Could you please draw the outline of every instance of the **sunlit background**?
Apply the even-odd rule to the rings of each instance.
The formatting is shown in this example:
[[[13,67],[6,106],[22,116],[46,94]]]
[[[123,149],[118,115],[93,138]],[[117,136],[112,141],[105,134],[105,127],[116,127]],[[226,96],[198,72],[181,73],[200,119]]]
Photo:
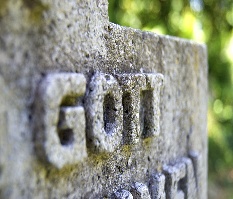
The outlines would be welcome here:
[[[190,39],[207,44],[208,48],[209,80],[209,99],[208,122],[209,148],[209,189],[208,194],[210,199],[233,199],[233,0],[141,0],[109,0],[109,13],[110,21],[121,25],[153,32],[160,34],[166,34]]]

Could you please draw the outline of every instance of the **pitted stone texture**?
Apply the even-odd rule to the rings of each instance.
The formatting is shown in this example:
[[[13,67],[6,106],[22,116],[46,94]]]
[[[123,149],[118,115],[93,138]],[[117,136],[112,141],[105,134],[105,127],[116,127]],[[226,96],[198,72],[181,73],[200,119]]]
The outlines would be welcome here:
[[[166,199],[165,186],[165,176],[162,174],[154,174],[156,175],[152,175],[149,182],[149,187],[151,198],[152,199]]]
[[[85,126],[85,120],[84,107],[76,105],[76,99],[84,95],[86,88],[86,79],[82,74],[68,73],[62,73],[56,74],[47,75],[42,81],[38,89],[35,105],[36,124],[35,129],[38,154],[45,156],[44,158],[56,167],[61,168],[67,164],[74,164],[81,160],[87,156],[86,149]]]
[[[89,71],[94,59],[99,61],[101,57],[106,57],[106,48],[104,35],[108,24],[108,2],[104,0],[93,1],[89,0],[66,0],[62,1],[50,0],[40,0],[31,2],[21,1],[7,0],[4,8],[5,14],[1,18],[1,28],[0,32],[1,38],[1,46],[0,50],[1,68],[4,68],[1,73],[7,83],[13,87],[13,79],[17,84],[17,88],[13,88],[16,95],[21,97],[25,96],[29,98],[30,96],[28,89],[35,87],[41,73],[48,73],[45,71],[79,71],[84,70]],[[34,76],[32,81],[31,76]]]
[[[123,116],[122,97],[122,92],[120,87],[118,83],[115,78],[111,75],[107,74],[97,73],[92,77],[91,81],[88,86],[85,101],[86,116],[88,124],[87,129],[87,136],[88,140],[91,144],[91,148],[96,152],[112,152],[119,146],[122,141]]]
[[[160,92],[163,85],[163,81],[164,77],[162,74],[157,73],[153,74],[154,73],[145,74],[146,76],[146,89],[142,91],[141,95],[143,99],[141,99],[141,106],[140,117],[144,120],[142,121],[141,122],[141,128],[142,136],[145,138],[149,137],[158,136],[160,133]]]
[[[137,182],[135,182],[132,186],[130,191],[133,196],[134,199],[151,199],[148,189],[148,188],[145,184]]]
[[[123,107],[123,133],[124,143],[127,144],[134,144],[138,142],[139,142],[140,134],[140,125],[139,127],[140,121],[140,95],[141,91],[146,89],[146,78],[145,74],[124,74],[120,75],[115,76],[119,82],[120,86],[122,87],[123,95],[122,99]]]
[[[113,199],[133,199],[134,197],[133,196],[129,191],[121,189],[121,190],[116,191],[113,195],[112,198]]]
[[[160,129],[159,125],[160,115],[159,103],[160,101],[160,91],[163,84],[163,74],[150,74],[143,73],[139,74],[129,74],[115,75],[123,91],[122,104],[123,102],[123,128],[124,144],[133,144],[138,142],[140,137],[144,137],[145,138],[154,136],[159,135]]]

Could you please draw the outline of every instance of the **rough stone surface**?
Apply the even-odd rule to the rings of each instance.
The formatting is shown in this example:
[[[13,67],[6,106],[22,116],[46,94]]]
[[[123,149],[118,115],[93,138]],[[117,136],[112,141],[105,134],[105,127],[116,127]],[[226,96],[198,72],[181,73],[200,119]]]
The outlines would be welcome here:
[[[113,152],[120,144],[122,140],[123,118],[122,96],[122,92],[118,83],[114,77],[110,75],[106,74],[100,74],[96,73],[93,77],[89,85],[85,101],[87,122],[88,121],[90,125],[87,126],[87,136],[88,140],[92,143],[93,147],[93,151],[98,152]]]
[[[113,194],[112,199],[133,199],[133,196],[129,191],[125,190],[119,190],[117,191]]]
[[[35,138],[35,145],[37,148],[37,154],[46,159],[55,166],[59,168],[63,167],[66,164],[70,164],[78,161],[87,156],[85,136],[85,117],[84,108],[79,105],[75,100],[82,96],[84,96],[86,88],[86,80],[84,76],[76,73],[60,73],[49,75],[43,79],[38,88],[34,104],[35,109],[33,113],[35,114],[34,126]]]
[[[182,179],[185,178],[186,173],[185,170],[185,165],[182,161],[182,163],[179,163],[173,167],[165,165],[163,169],[166,177],[165,190],[167,191],[166,193],[166,197],[169,199],[184,199],[184,193],[182,189],[181,190],[182,184]]]
[[[165,182],[164,192],[168,198],[172,187],[166,182],[174,172],[182,178],[178,186],[179,198],[207,198],[207,134],[206,127],[207,97],[207,55],[205,45],[182,39],[156,34],[119,26],[109,22],[107,11],[108,4],[106,0],[66,0],[62,1],[48,0],[29,1],[25,0],[16,1],[8,0],[3,5],[0,12],[0,131],[0,198],[109,198],[120,189],[128,192],[128,198],[132,198],[131,189],[134,182],[142,183],[149,188],[150,197],[155,194],[157,185],[150,185],[152,176],[157,175],[165,176],[157,182]],[[97,89],[95,95],[88,95],[89,88],[98,78],[103,80],[96,87],[106,86],[106,90]],[[140,78],[140,84],[133,82],[130,87],[121,83],[132,77]],[[91,107],[99,110],[95,113],[103,118],[95,120],[88,115]],[[136,114],[124,118],[124,110],[131,106],[129,114],[133,113],[131,109],[135,110]],[[113,130],[109,134],[115,145],[111,146],[104,132]],[[94,133],[90,126],[95,121],[100,125]],[[163,85],[155,79],[151,76],[163,77]],[[106,143],[98,145],[89,138],[93,138]],[[142,119],[145,112],[151,115],[151,119]],[[116,122],[124,124],[118,128],[113,127]],[[128,104],[127,94],[135,105]],[[147,92],[138,92],[138,85]],[[129,123],[135,131],[124,130],[129,128]],[[109,78],[116,87],[107,83]],[[114,114],[115,105],[119,114]],[[151,81],[151,87],[146,84]],[[99,95],[99,101],[94,99]],[[144,132],[148,128],[150,133]],[[152,121],[154,129],[150,125]]]
[[[148,189],[148,187],[142,183],[136,182],[132,185],[131,192],[133,196],[133,198],[138,199],[151,199]]]
[[[150,194],[152,199],[166,199],[165,186],[165,176],[162,174],[154,174],[156,175],[152,175],[151,178],[149,182],[149,186]]]

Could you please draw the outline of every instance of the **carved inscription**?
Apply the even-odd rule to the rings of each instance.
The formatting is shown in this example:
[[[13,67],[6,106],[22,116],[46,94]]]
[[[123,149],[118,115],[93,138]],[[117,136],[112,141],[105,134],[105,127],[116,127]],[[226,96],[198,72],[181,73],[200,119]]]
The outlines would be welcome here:
[[[122,189],[117,191],[113,194],[112,199],[133,199],[133,196],[129,191]]]
[[[145,137],[143,138],[159,135],[159,118],[160,114],[159,105],[159,101],[160,89],[162,85],[163,81],[163,76],[160,74],[125,74],[121,75],[116,76],[122,88],[123,92],[123,98],[122,96],[123,104],[123,129],[124,141],[126,144],[130,144],[137,143],[140,137]]]
[[[133,198],[138,199],[150,199],[150,196],[148,188],[145,184],[137,182],[133,183],[133,184],[131,188],[131,192],[133,196]]]
[[[146,76],[143,74],[124,74],[122,75],[118,75],[117,77],[123,90],[123,98],[124,116],[123,114],[124,122],[123,127],[124,127],[123,131],[124,141],[125,143],[130,144],[136,143],[139,141],[140,133],[140,94],[141,90],[145,90],[146,86]]]
[[[67,164],[72,164],[81,160],[87,156],[86,147],[85,128],[86,124],[85,121],[85,112],[83,106],[78,104],[78,99],[83,96],[84,96],[86,88],[86,79],[82,74],[68,73],[63,73],[61,74],[51,74],[46,76],[40,84],[36,98],[36,109],[38,116],[36,120],[36,129],[37,147],[40,154],[46,158],[46,160],[58,168],[60,168]]]
[[[48,74],[42,81],[38,90],[38,95],[35,102],[38,117],[37,120],[37,142],[40,149],[48,161],[58,168],[62,167],[66,164],[71,164],[81,160],[87,156],[86,149],[86,137],[91,144],[90,148],[95,152],[112,152],[122,144],[132,144],[136,143],[141,139],[159,135],[159,119],[160,113],[159,109],[160,89],[163,83],[163,76],[160,74],[122,74],[113,76],[109,74],[98,73],[94,74],[87,86],[86,79],[82,74],[68,73]]]
[[[166,177],[166,181],[165,185],[167,193],[166,192],[167,198],[168,199],[184,199],[184,192],[182,188],[185,175],[186,175],[186,171],[185,164],[182,162],[181,162],[174,166],[164,166],[163,170]]]
[[[123,118],[122,93],[121,89],[118,83],[114,77],[110,75],[106,74],[95,74],[92,78],[88,86],[85,103],[87,120],[87,137],[92,144],[95,151],[102,152],[102,151],[113,152],[115,148],[119,146],[122,140]]]
[[[163,174],[159,173],[158,174],[152,175],[149,182],[149,187],[151,198],[154,199],[158,198],[161,199],[166,199],[165,188],[165,176]]]
[[[197,162],[193,162],[190,160],[194,158],[191,154],[191,158],[183,157],[180,161],[173,165],[164,165],[163,169],[163,173],[157,173],[151,176],[149,182],[143,183],[136,182],[131,185],[131,188],[128,192],[128,190],[121,189],[112,194],[114,196],[111,198],[123,199],[127,198],[146,199],[194,199],[198,198],[198,186],[199,180],[197,176],[195,178],[195,172],[194,168],[200,164],[200,157],[197,155],[195,156]]]
[[[160,90],[163,83],[163,76],[159,74],[122,74],[113,76],[108,74],[98,73],[94,74],[87,85],[85,75],[73,73],[62,73],[58,74],[49,74],[43,79],[38,88],[35,103],[35,108],[37,115],[35,123],[36,137],[36,146],[40,155],[48,162],[58,168],[62,168],[64,165],[77,163],[87,157],[87,147],[89,147],[95,152],[112,152],[124,144],[135,144],[141,139],[159,135],[159,119],[160,113],[159,108]],[[112,198],[121,199],[125,198],[148,199],[194,199],[200,197],[198,190],[200,183],[198,179],[200,175],[200,155],[195,152],[190,152],[188,157],[184,157],[174,164],[164,165],[161,173],[156,173],[150,176],[149,180],[145,184],[138,182],[133,182],[129,190],[124,189],[120,189],[112,194]],[[86,137],[90,144],[86,146]]]

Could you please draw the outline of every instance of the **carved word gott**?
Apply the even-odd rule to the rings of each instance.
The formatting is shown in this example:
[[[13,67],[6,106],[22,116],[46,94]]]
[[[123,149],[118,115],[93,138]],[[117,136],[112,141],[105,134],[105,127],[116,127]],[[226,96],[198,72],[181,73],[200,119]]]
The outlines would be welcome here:
[[[145,138],[160,135],[159,122],[160,112],[159,108],[160,90],[163,83],[163,76],[159,74],[120,74],[113,76],[108,74],[96,73],[87,85],[85,75],[74,73],[59,73],[57,74],[49,74],[44,78],[39,86],[35,103],[36,115],[36,129],[37,147],[42,155],[47,161],[60,168],[67,164],[72,164],[83,159],[87,156],[86,147],[86,138],[88,139],[89,147],[95,152],[112,152],[122,144],[133,144],[138,142],[140,138]]]

